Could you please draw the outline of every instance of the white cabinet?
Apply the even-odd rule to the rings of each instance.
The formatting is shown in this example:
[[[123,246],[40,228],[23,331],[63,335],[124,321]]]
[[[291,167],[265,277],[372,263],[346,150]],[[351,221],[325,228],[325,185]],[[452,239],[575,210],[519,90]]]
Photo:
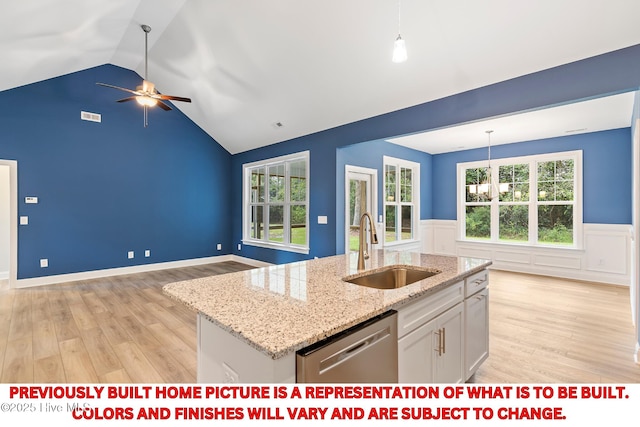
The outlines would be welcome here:
[[[435,377],[434,373],[435,367],[434,361],[437,341],[435,337],[436,327],[436,321],[432,320],[398,340],[398,379],[399,383],[433,383]]]
[[[207,319],[203,314],[199,314],[197,319],[198,341],[197,379],[198,383],[295,383],[296,373],[295,351],[279,359],[273,359]]]
[[[465,338],[465,381],[469,379],[476,371],[481,364],[488,358],[489,352],[489,300],[488,275],[486,270],[466,279],[464,308],[465,314],[465,326],[464,330]]]
[[[463,381],[464,344],[463,328],[464,324],[463,281],[434,294],[425,297],[399,310],[398,371],[398,379],[400,383],[455,383]]]
[[[405,306],[398,309],[398,379],[400,383],[460,383],[466,381],[486,359],[489,353],[488,292],[488,272],[484,270],[468,277],[464,280],[421,298]]]
[[[435,383],[459,383],[464,382],[463,374],[464,350],[464,336],[463,332],[464,318],[464,304],[460,303],[437,318],[437,329],[436,336],[439,341],[439,348],[435,358]]]

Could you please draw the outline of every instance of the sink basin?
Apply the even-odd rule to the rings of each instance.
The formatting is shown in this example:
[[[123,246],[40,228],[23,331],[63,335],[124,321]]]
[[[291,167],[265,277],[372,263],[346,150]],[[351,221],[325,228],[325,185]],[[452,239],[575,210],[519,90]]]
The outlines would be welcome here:
[[[361,273],[343,278],[343,280],[357,285],[380,289],[397,289],[438,274],[440,270],[420,268],[408,265],[398,265],[387,267],[370,272]]]

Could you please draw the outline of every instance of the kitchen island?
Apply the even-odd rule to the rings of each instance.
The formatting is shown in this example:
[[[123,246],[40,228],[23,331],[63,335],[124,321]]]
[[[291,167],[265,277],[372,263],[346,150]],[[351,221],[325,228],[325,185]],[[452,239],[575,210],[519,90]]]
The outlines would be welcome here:
[[[357,270],[357,252],[329,257],[261,268],[168,284],[163,289],[167,295],[180,301],[198,313],[198,382],[295,382],[295,354],[298,350],[341,332],[368,319],[392,309],[399,310],[417,300],[421,300],[484,270],[492,263],[483,259],[441,256],[380,250],[373,250],[363,273]],[[435,275],[398,289],[386,290],[375,289],[350,283],[341,279],[393,265],[410,265],[439,271]]]

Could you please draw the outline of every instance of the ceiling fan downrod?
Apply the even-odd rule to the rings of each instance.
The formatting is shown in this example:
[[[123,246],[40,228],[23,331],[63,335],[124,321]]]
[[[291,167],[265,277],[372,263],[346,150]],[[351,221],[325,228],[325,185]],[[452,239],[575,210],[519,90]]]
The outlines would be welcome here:
[[[145,82],[148,81],[148,34],[151,30],[151,27],[145,24],[142,24],[141,27],[145,34],[145,51],[144,78]],[[148,107],[145,103],[143,106],[143,124],[145,128],[148,126]]]
[[[151,31],[151,27],[147,25],[143,24],[141,27],[145,34],[145,65],[144,80],[148,80],[147,76],[148,70],[148,33]]]

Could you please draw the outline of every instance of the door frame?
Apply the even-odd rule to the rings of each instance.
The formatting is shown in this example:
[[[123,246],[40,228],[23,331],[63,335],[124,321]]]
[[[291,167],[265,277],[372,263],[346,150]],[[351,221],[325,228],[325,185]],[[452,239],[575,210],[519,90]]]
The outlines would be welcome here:
[[[378,228],[378,202],[377,198],[378,190],[378,170],[376,169],[350,165],[345,165],[345,210],[344,214],[345,222],[344,228],[345,234],[344,246],[346,255],[350,252],[349,247],[349,232],[348,228],[350,223],[349,218],[350,198],[350,182],[349,177],[350,173],[369,175],[371,182],[371,188],[368,193],[369,195],[371,206],[371,215],[375,226]],[[377,232],[380,230],[376,230],[379,237],[381,235]]]
[[[635,344],[634,359],[635,363],[640,364],[640,258],[640,186],[639,182],[640,178],[640,118],[635,120],[635,128],[633,128],[632,143],[632,213],[632,224],[631,245],[630,256],[631,254],[630,285],[630,298],[632,318],[635,328]],[[636,104],[640,98],[636,97]]]
[[[9,166],[9,214],[10,218],[9,223],[9,261],[8,284],[9,288],[15,288],[17,283],[17,245],[18,223],[18,212],[17,205],[18,195],[17,176],[18,178],[17,170],[18,166],[17,161],[0,159],[0,166]]]

